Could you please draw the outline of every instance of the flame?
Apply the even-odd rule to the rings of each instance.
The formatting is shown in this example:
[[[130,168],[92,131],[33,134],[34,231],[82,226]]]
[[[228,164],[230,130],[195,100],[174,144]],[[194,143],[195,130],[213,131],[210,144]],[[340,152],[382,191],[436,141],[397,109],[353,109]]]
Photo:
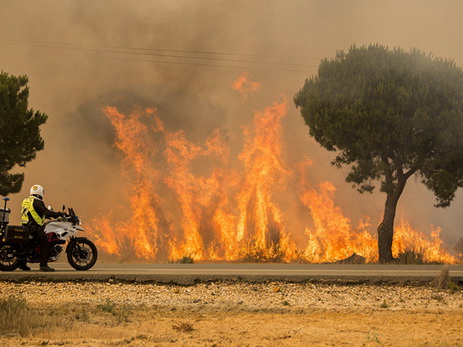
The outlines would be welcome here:
[[[92,225],[96,225],[93,231],[96,235],[96,244],[110,254],[121,255],[136,252],[137,256],[146,259],[156,258],[160,239],[159,226],[159,198],[156,194],[153,179],[159,176],[159,172],[155,168],[152,162],[152,158],[155,152],[155,148],[149,133],[149,127],[141,121],[142,116],[154,116],[157,110],[149,108],[143,111],[138,108],[128,115],[124,115],[113,107],[105,107],[104,112],[110,120],[116,132],[116,140],[114,146],[124,154],[123,169],[123,175],[133,177],[133,183],[131,187],[132,194],[129,199],[132,213],[131,217],[128,221],[120,222],[113,227],[110,222],[112,214],[102,218],[94,219]]]
[[[172,131],[165,126],[155,109],[134,109],[130,114],[124,114],[114,107],[106,107],[104,111],[115,130],[116,139],[114,146],[122,155],[121,174],[127,183],[124,191],[130,203],[129,218],[114,218],[122,213],[116,210],[94,219],[91,228],[87,227],[96,239],[97,245],[106,253],[128,260],[176,260],[186,257],[207,261],[277,261],[332,262],[350,257],[354,253],[365,258],[367,262],[376,262],[378,258],[375,228],[369,217],[362,218],[354,228],[352,222],[335,203],[336,188],[330,181],[312,185],[307,177],[312,167],[311,160],[301,160],[294,169],[285,162],[282,139],[283,130],[282,121],[288,114],[288,100],[284,99],[254,113],[253,122],[242,127],[243,147],[238,156],[233,158],[223,129],[217,129],[202,143],[193,143],[184,130]],[[407,252],[422,253],[424,261],[454,263],[458,261],[443,249],[439,227],[431,231],[431,241],[403,220],[395,230],[393,253],[396,257]],[[289,183],[299,188],[299,210],[305,209],[313,223],[298,230],[286,230],[290,213],[277,197],[287,193]],[[245,97],[261,88],[260,83],[249,81],[249,75],[243,73],[232,86]]]
[[[245,72],[241,75],[233,82],[232,87],[233,89],[238,91],[241,95],[245,99],[251,96],[260,90],[262,87],[261,83],[257,82],[251,80],[251,76],[249,73]]]
[[[334,193],[336,189],[331,182],[322,182],[315,188],[309,188],[301,194],[301,199],[306,207],[310,209],[314,224],[314,228],[307,228],[306,233],[308,237],[307,245],[303,252],[303,257],[308,261],[316,263],[325,262],[332,262],[350,257],[355,253],[365,258],[369,262],[373,262],[377,261],[377,240],[367,229],[370,225],[369,221],[367,217],[359,222],[357,229],[353,230],[351,227],[351,222],[348,218],[344,216],[340,208],[334,204]]]
[[[244,163],[244,177],[241,190],[237,193],[238,208],[240,212],[237,227],[237,242],[243,242],[251,247],[256,256],[261,254],[264,259],[268,257],[272,258],[278,255],[283,260],[290,260],[293,248],[286,233],[283,214],[279,206],[273,201],[273,194],[280,192],[285,188],[285,181],[290,174],[282,159],[281,152],[281,119],[287,115],[287,100],[267,108],[264,112],[254,114],[254,129],[244,128],[245,144],[239,158]]]
[[[226,166],[228,155],[228,149],[225,145],[222,134],[217,130],[206,142],[204,148],[188,141],[183,131],[169,133],[163,126],[161,120],[157,119],[158,126],[154,130],[164,135],[166,148],[164,152],[169,168],[169,173],[165,180],[166,184],[176,194],[181,210],[181,226],[183,243],[179,244],[176,238],[171,241],[170,246],[171,258],[180,258],[184,256],[192,256],[196,259],[219,259],[230,256],[227,247],[222,247],[227,243],[233,218],[227,210],[227,190],[237,182],[233,171],[219,166],[213,167],[211,171],[199,177],[192,174],[192,165],[196,159],[206,158]],[[218,249],[225,249],[220,253]],[[220,243],[220,248],[215,246]],[[222,223],[216,223],[218,219]]]
[[[454,264],[458,262],[457,258],[447,253],[442,246],[443,242],[440,237],[441,229],[440,227],[434,228],[431,232],[431,240],[427,239],[423,233],[411,227],[409,222],[401,220],[400,224],[394,230],[394,237],[392,249],[393,256],[396,257],[407,252],[411,252],[414,254],[422,255],[423,259],[423,262],[433,262]]]
[[[281,211],[272,200],[272,194],[283,187],[284,178],[288,173],[280,157],[281,152],[280,143],[281,128],[280,119],[286,115],[287,101],[268,107],[263,113],[256,113],[253,128],[244,128],[245,146],[239,157],[244,166],[244,175],[240,176],[236,170],[230,169],[228,160],[229,152],[218,130],[206,142],[204,148],[188,141],[183,131],[168,133],[158,118],[157,131],[163,133],[166,144],[165,154],[170,170],[166,183],[176,194],[182,210],[182,243],[175,239],[171,244],[171,258],[180,258],[184,256],[192,256],[199,260],[218,260],[222,259],[235,260],[247,256],[251,256],[266,259],[278,251],[283,258],[289,258],[289,241],[284,229]],[[191,163],[199,157],[216,158],[216,164],[222,164],[213,168],[208,176],[197,177],[191,173]],[[239,215],[232,214],[234,200]],[[267,255],[269,249],[273,250]]]

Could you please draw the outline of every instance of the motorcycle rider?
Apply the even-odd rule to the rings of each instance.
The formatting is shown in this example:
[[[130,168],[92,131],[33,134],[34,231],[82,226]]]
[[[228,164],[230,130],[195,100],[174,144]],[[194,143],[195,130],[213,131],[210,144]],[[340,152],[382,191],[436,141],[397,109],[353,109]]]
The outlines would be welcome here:
[[[45,218],[57,218],[64,215],[62,212],[55,212],[48,209],[43,202],[44,188],[40,185],[33,185],[30,190],[30,196],[22,201],[22,224],[30,228],[31,234],[38,238],[40,245],[40,271],[44,271],[48,272],[55,271],[54,269],[48,266],[49,243],[44,232],[44,222]],[[29,271],[30,269],[27,265],[26,259],[23,259],[19,268],[25,271]]]

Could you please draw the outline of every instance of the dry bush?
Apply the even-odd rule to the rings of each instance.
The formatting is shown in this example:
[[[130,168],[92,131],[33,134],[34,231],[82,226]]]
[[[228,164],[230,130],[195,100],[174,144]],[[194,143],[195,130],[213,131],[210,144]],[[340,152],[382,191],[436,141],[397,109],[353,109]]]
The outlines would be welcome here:
[[[438,276],[434,279],[433,283],[436,288],[440,290],[448,290],[452,293],[456,293],[460,291],[460,288],[457,283],[453,282],[451,279],[449,272],[449,266],[448,264],[444,264],[441,271]]]
[[[84,306],[82,306],[79,311],[75,314],[75,319],[82,322],[87,322],[87,324],[90,320],[90,315],[88,309]]]
[[[389,308],[389,306],[385,299],[384,299],[380,306],[380,308],[384,309]]]
[[[127,322],[129,322],[129,319],[133,312],[133,310],[132,306],[127,304],[119,305],[113,302],[108,298],[104,301],[106,302],[102,304],[97,306],[101,311],[112,314],[118,323]]]
[[[96,307],[100,308],[103,312],[111,313],[113,312],[115,307],[116,307],[116,303],[115,303],[108,298],[107,297],[105,303],[101,304]]]
[[[451,280],[449,280],[448,285],[448,289],[449,289],[451,293],[456,293],[460,291],[460,289],[459,285]]]
[[[172,328],[177,331],[180,332],[192,332],[194,329],[192,324],[184,322],[180,322],[182,323],[177,323],[172,325]]]
[[[116,318],[117,323],[127,322],[131,321],[129,319],[133,312],[133,310],[132,306],[127,304],[122,304],[124,305],[119,306],[110,313]]]
[[[448,264],[444,264],[439,274],[434,280],[434,285],[436,288],[441,290],[450,288],[449,287],[450,279],[449,270],[449,266]]]

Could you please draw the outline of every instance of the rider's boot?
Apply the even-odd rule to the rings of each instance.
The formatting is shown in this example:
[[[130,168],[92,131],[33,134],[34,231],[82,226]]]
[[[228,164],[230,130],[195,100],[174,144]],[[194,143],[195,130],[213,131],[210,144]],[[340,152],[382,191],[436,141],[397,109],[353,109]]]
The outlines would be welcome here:
[[[47,272],[51,272],[55,271],[55,269],[50,267],[47,265],[43,266],[40,266],[40,271]]]
[[[27,266],[27,262],[26,261],[22,261],[20,265],[19,266],[20,269],[24,271],[30,271],[31,269],[31,268]]]
[[[40,271],[48,272],[52,272],[56,270],[48,266],[48,254],[49,246],[48,242],[45,238],[44,233],[43,236],[40,240],[41,247],[40,258]]]

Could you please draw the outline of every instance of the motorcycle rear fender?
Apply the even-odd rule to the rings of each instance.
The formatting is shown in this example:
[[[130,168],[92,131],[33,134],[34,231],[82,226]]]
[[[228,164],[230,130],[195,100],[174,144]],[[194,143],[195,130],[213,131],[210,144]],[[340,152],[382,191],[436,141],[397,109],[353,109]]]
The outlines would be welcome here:
[[[70,246],[74,241],[80,242],[81,241],[88,240],[88,238],[84,237],[74,237],[70,239],[69,242],[66,247],[66,251],[64,252],[68,253]]]

